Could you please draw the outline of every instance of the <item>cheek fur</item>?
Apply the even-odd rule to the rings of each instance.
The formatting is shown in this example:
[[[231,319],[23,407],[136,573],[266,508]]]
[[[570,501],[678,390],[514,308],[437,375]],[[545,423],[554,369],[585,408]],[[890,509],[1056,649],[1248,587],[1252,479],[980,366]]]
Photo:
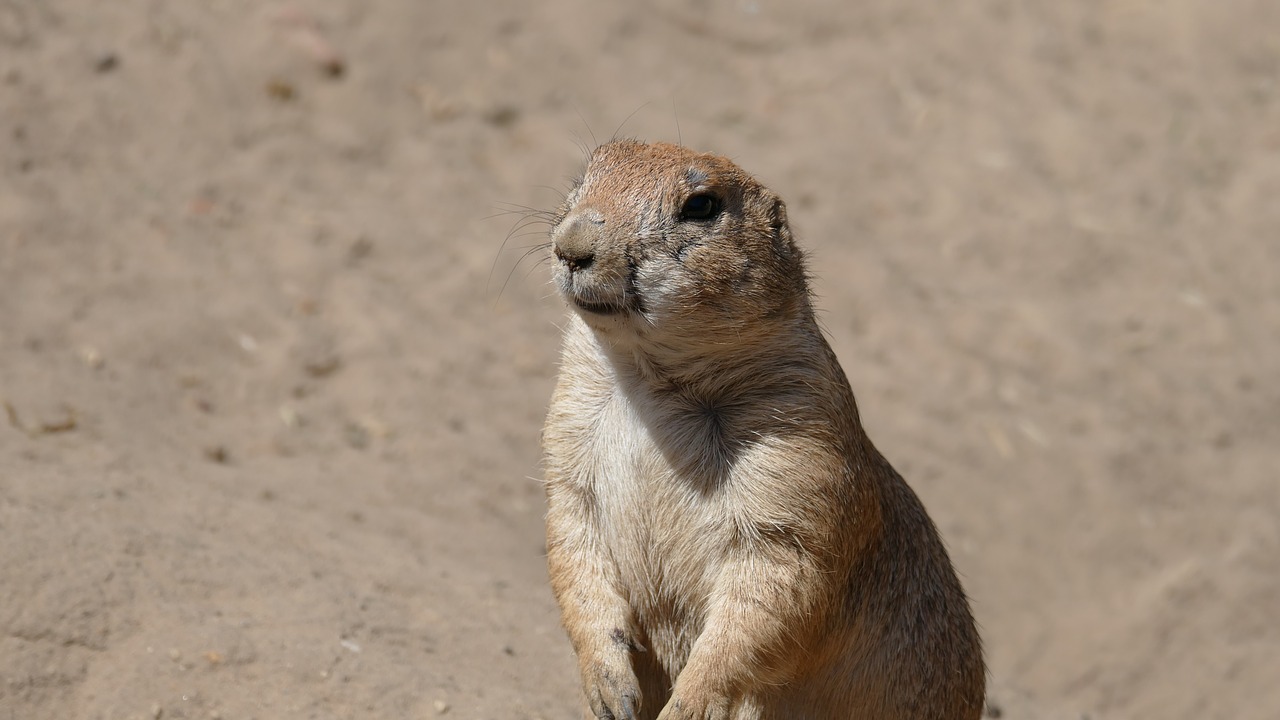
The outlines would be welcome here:
[[[690,294],[690,274],[682,269],[679,262],[667,255],[657,255],[645,259],[637,263],[634,273],[635,281],[635,291],[640,295],[649,314],[658,316],[668,314]]]
[[[740,284],[735,279],[740,269],[731,270],[735,276],[725,276],[726,267],[723,259],[717,261],[696,250],[687,254],[682,261],[666,254],[651,257],[636,268],[636,290],[642,297],[646,313],[653,322],[660,325],[664,319],[682,318],[681,325],[699,317],[708,324],[708,329],[720,325],[721,315],[732,314],[742,298]]]

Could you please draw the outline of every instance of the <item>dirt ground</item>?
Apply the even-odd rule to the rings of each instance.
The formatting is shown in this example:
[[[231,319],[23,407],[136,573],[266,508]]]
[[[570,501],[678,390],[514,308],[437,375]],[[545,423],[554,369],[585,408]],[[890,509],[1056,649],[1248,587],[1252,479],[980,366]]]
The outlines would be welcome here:
[[[786,198],[798,237],[811,251],[823,321],[850,376],[871,434],[926,501],[961,569],[987,642],[993,709],[1006,718],[1280,718],[1280,4],[1263,0],[1143,0],[796,3],[762,0],[619,3],[317,0],[311,3],[0,0],[0,715],[0,719],[574,718],[578,680],[544,575],[537,438],[555,370],[561,308],[536,249],[542,227],[512,234],[515,205],[550,209],[582,160],[581,147],[620,133],[729,154]]]

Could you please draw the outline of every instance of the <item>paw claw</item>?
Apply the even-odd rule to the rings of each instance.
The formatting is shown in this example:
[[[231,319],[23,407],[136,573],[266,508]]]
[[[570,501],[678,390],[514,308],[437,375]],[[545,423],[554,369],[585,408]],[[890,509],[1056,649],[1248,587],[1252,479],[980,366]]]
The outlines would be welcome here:
[[[598,663],[584,673],[584,683],[592,711],[598,720],[637,720],[641,702],[641,696],[636,678],[627,660],[619,664]]]

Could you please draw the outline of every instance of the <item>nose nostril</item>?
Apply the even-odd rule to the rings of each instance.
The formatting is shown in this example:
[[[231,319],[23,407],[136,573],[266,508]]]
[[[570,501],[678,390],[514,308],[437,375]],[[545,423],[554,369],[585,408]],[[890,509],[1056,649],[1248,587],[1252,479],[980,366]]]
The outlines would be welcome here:
[[[574,255],[564,253],[557,249],[556,254],[559,259],[564,263],[571,272],[575,272],[581,270],[589,268],[594,260],[594,255],[590,253]]]
[[[585,269],[591,266],[594,260],[594,247],[600,236],[599,225],[604,219],[599,212],[591,209],[587,209],[570,215],[562,224],[553,231],[553,245],[555,254],[571,272]]]

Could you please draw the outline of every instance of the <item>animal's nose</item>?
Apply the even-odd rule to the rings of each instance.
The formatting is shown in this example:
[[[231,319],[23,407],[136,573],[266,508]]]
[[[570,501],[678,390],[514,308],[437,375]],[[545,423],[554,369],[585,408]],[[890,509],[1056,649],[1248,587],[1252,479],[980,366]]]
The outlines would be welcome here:
[[[553,252],[573,272],[590,267],[595,257],[595,251],[600,229],[604,222],[603,215],[596,210],[582,210],[565,219],[557,228],[553,237]]]

